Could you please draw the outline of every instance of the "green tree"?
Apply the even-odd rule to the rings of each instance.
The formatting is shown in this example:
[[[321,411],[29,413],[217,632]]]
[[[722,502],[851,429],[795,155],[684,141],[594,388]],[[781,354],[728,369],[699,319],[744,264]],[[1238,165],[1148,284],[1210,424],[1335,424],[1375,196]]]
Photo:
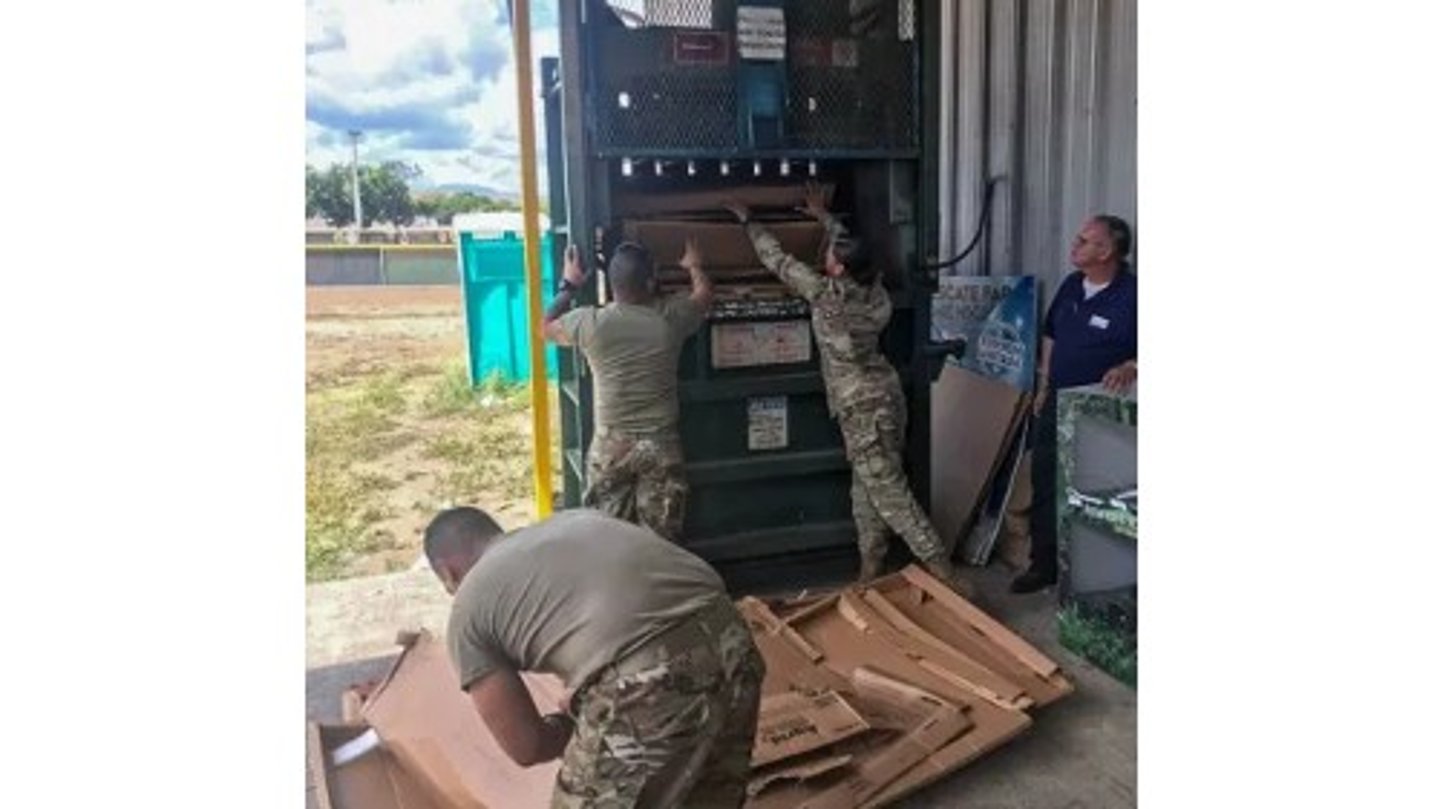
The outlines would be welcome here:
[[[438,216],[440,207],[438,199],[433,195],[412,195],[416,217],[436,218]]]
[[[391,162],[376,166],[359,167],[363,225],[367,227],[378,221],[406,226],[414,221],[416,212],[409,188],[409,183],[420,176],[419,167],[399,162]],[[322,216],[331,226],[346,227],[353,223],[353,196],[350,167],[343,164],[333,164],[322,170],[306,165],[306,216]]]
[[[323,171],[307,165],[306,170],[306,204],[307,216],[321,216],[332,226],[343,227],[353,222],[353,215],[350,188],[349,173],[343,166],[333,165]]]
[[[307,163],[305,170],[306,206],[305,210],[307,219],[315,217],[319,212],[316,189],[319,183],[319,172],[312,166]]]
[[[359,168],[362,211],[367,227],[377,221],[409,226],[417,216],[434,218],[441,225],[451,225],[456,214],[474,212],[519,211],[520,207],[516,202],[488,197],[470,191],[414,193],[411,188],[424,174],[417,165],[391,160],[378,166],[363,166]],[[306,165],[306,216],[321,216],[333,227],[347,227],[353,223],[353,205],[350,167],[346,164],[333,164],[324,169]]]
[[[406,226],[415,220],[415,212],[407,178],[412,168],[403,163],[392,162],[377,166],[362,167],[360,174],[362,209],[366,227],[377,221]]]

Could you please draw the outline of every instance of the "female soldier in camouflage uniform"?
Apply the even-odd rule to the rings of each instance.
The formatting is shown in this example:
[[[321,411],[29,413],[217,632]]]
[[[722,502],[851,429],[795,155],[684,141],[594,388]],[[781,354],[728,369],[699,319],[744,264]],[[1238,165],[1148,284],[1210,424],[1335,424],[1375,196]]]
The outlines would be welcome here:
[[[879,349],[879,334],[891,319],[891,302],[865,246],[826,211],[823,194],[812,184],[801,210],[825,225],[827,240],[823,271],[818,271],[784,252],[777,240],[760,225],[750,221],[749,209],[735,201],[726,206],[744,225],[762,264],[810,304],[813,333],[818,346],[830,413],[839,422],[852,472],[851,496],[861,559],[860,580],[868,580],[879,574],[887,547],[888,531],[899,533],[915,555],[934,574],[968,597],[974,590],[955,570],[935,529],[911,492],[903,470],[902,451],[906,421],[906,403],[897,373]]]

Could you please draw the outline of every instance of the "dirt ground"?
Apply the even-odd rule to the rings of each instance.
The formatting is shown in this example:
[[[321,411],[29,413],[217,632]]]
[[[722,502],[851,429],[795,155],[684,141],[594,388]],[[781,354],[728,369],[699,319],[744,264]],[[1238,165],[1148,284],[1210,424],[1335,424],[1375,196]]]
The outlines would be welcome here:
[[[491,512],[507,529],[534,519],[529,402],[527,387],[493,381],[471,391],[468,378],[465,328],[459,287],[308,287],[306,332],[307,504],[307,577],[313,581],[367,575],[409,568],[419,556],[422,527],[437,510],[452,505],[473,505]],[[557,423],[557,402],[551,393],[552,422]]]

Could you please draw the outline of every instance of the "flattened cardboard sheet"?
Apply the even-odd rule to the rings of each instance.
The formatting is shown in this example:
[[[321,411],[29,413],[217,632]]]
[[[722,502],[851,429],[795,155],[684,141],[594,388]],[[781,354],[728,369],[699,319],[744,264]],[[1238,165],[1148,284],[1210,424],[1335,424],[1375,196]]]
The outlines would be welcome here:
[[[1043,677],[1049,677],[1059,672],[1059,666],[1028,642],[960,596],[917,565],[910,565],[900,571],[898,575],[934,599],[990,641],[1002,648]]]
[[[1072,692],[1074,686],[1059,672],[1045,678],[1002,646],[986,637],[957,614],[898,574],[878,580],[862,597],[872,607],[887,606],[876,609],[893,625],[925,644],[941,644],[1017,686],[1036,705],[1046,705]]]
[[[774,762],[812,752],[869,730],[871,726],[834,690],[813,695],[787,692],[763,697],[752,755],[752,766],[761,767]]]
[[[878,795],[886,787],[940,753],[946,745],[971,727],[969,721],[957,707],[950,706],[937,710],[919,723],[915,729],[886,747],[879,753],[863,761],[842,781],[801,804],[802,809],[851,809]]]
[[[1005,383],[959,367],[947,362],[931,391],[931,519],[947,548],[953,548],[969,528],[1018,424],[1023,396],[1021,391]]]
[[[1022,710],[1033,704],[1019,685],[990,670],[909,622],[902,613],[873,591],[868,590],[860,593],[847,593],[842,596],[837,606],[843,616],[855,626],[874,635],[904,652],[926,669],[1001,707]]]
[[[719,223],[672,221],[630,221],[624,223],[623,231],[626,239],[638,242],[649,250],[657,267],[676,264],[684,251],[686,238],[696,239],[705,267],[728,267],[761,268],[761,263],[744,228],[739,223]],[[819,257],[824,235],[824,227],[817,222],[782,222],[765,224],[766,229],[779,241],[784,251],[813,266]]]
[[[959,768],[1012,739],[1031,725],[1031,719],[1023,712],[999,707],[927,668],[901,650],[873,634],[861,631],[837,610],[816,613],[797,625],[796,629],[813,646],[824,651],[823,665],[850,679],[861,668],[873,669],[886,676],[929,692],[955,705],[974,726],[919,761],[862,804],[879,805],[899,798]]]
[[[872,726],[905,731],[911,730],[927,717],[939,709],[953,707],[953,704],[931,693],[889,677],[874,669],[863,666],[856,669],[850,680],[856,691],[858,701]]]
[[[773,786],[785,784],[803,785],[819,777],[831,774],[851,766],[854,760],[852,755],[845,754],[804,760],[797,763],[783,763],[758,771],[747,784],[747,797],[754,798]]]
[[[445,809],[432,801],[428,792],[402,768],[392,754],[380,747],[343,766],[334,766],[329,757],[336,748],[367,730],[363,725],[323,725],[311,722],[307,728],[307,756],[309,773],[315,793],[315,802],[319,809]]]
[[[753,185],[732,186],[715,191],[690,191],[674,193],[650,192],[617,192],[613,198],[613,213],[620,217],[664,214],[699,213],[723,213],[725,203],[733,199],[753,208],[793,209],[803,205],[805,196],[805,184],[779,186]],[[821,188],[827,200],[833,196],[834,185],[825,183]]]
[[[437,804],[448,809],[542,809],[549,806],[559,761],[523,768],[513,762],[494,739],[459,686],[459,681],[442,643],[422,632],[401,656],[385,681],[378,687],[362,709],[362,715],[408,772],[427,788]],[[521,676],[542,714],[558,710],[564,685],[554,676],[525,674]]]

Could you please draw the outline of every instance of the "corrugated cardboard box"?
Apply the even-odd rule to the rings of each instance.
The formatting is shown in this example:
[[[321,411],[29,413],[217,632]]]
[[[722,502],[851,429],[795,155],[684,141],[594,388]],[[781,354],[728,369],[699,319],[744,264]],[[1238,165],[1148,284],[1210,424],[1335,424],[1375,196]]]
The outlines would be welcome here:
[[[442,643],[422,632],[405,650],[384,682],[377,687],[361,709],[364,720],[377,731],[385,746],[411,775],[428,790],[436,805],[448,809],[522,809],[548,807],[559,764],[558,760],[528,768],[517,766],[499,746],[478,715],[469,697],[459,688],[459,681]],[[542,713],[558,710],[563,696],[563,685],[556,677],[527,674],[521,676]]]
[[[432,801],[429,794],[398,762],[388,750],[378,747],[341,766],[335,765],[331,758],[336,749],[364,734],[369,728],[364,725],[326,725],[311,723],[307,727],[307,765],[313,793],[312,805],[318,809],[445,809]]]

